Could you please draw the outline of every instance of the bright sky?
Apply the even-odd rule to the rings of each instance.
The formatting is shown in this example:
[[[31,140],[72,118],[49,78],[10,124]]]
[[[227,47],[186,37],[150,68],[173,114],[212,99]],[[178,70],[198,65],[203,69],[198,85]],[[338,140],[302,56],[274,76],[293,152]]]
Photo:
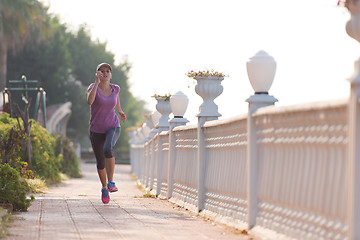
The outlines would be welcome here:
[[[150,96],[156,94],[164,94],[182,91],[189,97],[190,101],[185,117],[194,123],[198,108],[203,101],[195,92],[193,83],[185,74],[190,70],[216,69],[229,75],[222,83],[224,91],[215,101],[223,118],[246,113],[248,105],[245,101],[253,92],[246,73],[246,61],[262,49],[275,58],[278,66],[274,81],[269,93],[280,101],[275,105],[288,105],[309,102],[345,98],[349,96],[349,83],[345,80],[352,75],[354,70],[354,62],[360,55],[360,45],[346,34],[345,25],[350,16],[345,7],[337,7],[337,0],[300,1],[296,0],[184,0],[180,1],[170,0],[40,0],[50,7],[50,12],[57,14],[71,28],[76,29],[81,24],[86,23],[90,30],[93,38],[107,43],[108,49],[115,54],[118,64],[126,55],[133,66],[130,75],[131,90],[134,95],[146,101],[150,110],[155,110],[156,101]]]

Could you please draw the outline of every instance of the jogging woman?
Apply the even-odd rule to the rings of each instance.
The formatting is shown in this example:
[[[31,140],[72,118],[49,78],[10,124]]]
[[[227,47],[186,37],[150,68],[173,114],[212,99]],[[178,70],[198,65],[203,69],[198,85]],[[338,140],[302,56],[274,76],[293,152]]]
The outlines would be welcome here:
[[[101,199],[104,204],[109,203],[110,199],[109,192],[116,192],[118,189],[113,181],[113,177],[115,166],[115,160],[113,150],[115,144],[119,138],[121,129],[119,120],[115,112],[115,109],[120,116],[122,121],[125,122],[126,116],[121,107],[119,97],[120,87],[115,84],[111,84],[110,80],[112,76],[112,67],[107,63],[100,63],[97,67],[95,77],[96,75],[95,83],[90,84],[87,91],[87,102],[90,106],[91,111],[90,124],[89,128],[90,132],[90,139],[96,160],[98,173],[102,187],[101,191],[102,193]]]

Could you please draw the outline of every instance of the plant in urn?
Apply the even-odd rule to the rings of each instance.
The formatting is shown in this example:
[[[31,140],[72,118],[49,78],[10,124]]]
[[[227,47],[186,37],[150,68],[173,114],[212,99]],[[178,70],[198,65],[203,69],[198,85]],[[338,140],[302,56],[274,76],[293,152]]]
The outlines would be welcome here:
[[[202,97],[203,101],[199,108],[199,112],[197,116],[203,116],[218,117],[222,115],[218,112],[218,106],[214,103],[215,98],[219,96],[223,91],[223,86],[221,85],[221,81],[224,80],[225,75],[223,73],[217,72],[213,70],[207,70],[205,71],[191,71],[187,73],[187,76],[193,78],[197,81],[197,85],[195,87],[195,91],[198,95]]]
[[[161,116],[158,123],[156,127],[161,131],[169,128],[169,122],[168,124],[169,119],[169,115],[171,112],[170,102],[169,100],[171,96],[170,94],[168,95],[159,95],[155,94],[153,97],[157,100],[156,108],[157,110],[161,115]]]

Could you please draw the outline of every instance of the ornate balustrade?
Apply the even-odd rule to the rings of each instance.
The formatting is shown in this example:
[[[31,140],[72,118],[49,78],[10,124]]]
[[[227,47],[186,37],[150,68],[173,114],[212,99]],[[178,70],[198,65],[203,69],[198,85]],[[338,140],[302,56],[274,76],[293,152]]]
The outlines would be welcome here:
[[[249,104],[249,110],[247,114],[219,120],[219,113],[216,105],[213,101],[223,88],[216,89],[220,82],[212,79],[206,83],[211,90],[201,94],[205,103],[199,110],[198,124],[185,125],[188,121],[176,111],[168,126],[154,123],[152,131],[146,131],[143,127],[131,133],[131,158],[132,170],[141,184],[154,194],[207,217],[240,229],[246,229],[255,235],[269,239],[360,239],[360,230],[358,226],[360,219],[360,115],[360,74],[358,62],[352,79],[349,99],[279,107],[273,106],[277,99],[267,93],[273,80],[265,76],[273,76],[276,65],[273,58],[261,50],[256,56],[250,59],[249,64],[252,71],[248,71],[255,93],[246,100]],[[257,78],[267,83],[265,88],[261,88]],[[171,113],[159,109],[166,118]],[[176,99],[185,98],[178,93]],[[256,66],[264,67],[256,71]],[[182,104],[172,104],[172,106],[182,106]],[[168,104],[162,100],[161,105]]]
[[[298,239],[306,239],[309,235],[313,239],[345,239],[347,227],[346,220],[347,174],[347,121],[347,101],[339,101],[332,103],[322,103],[280,108],[276,107],[269,107],[258,110],[254,115],[257,127],[258,145],[258,199],[256,225],[254,231],[263,228],[273,229],[277,232]]]
[[[173,185],[173,191],[171,201],[194,211],[196,211],[197,206],[198,202],[198,185],[197,181],[198,177],[197,164],[197,129],[195,124],[190,126],[179,126],[174,129],[175,137],[175,141],[176,155],[174,164]]]
[[[258,171],[257,175],[258,181],[256,225],[251,229],[254,234],[262,235],[272,233],[274,239],[286,236],[302,239],[310,236],[315,239],[345,239],[347,232],[346,211],[347,175],[347,101],[338,101],[283,107],[269,106],[258,110],[252,114],[257,130]],[[247,114],[227,119],[208,121],[203,125],[206,154],[206,168],[198,169],[198,152],[197,125],[179,126],[173,128],[176,152],[173,175],[169,177],[169,131],[164,131],[156,135],[144,144],[133,145],[131,157],[134,172],[141,181],[142,185],[161,198],[167,198],[169,178],[172,178],[172,193],[169,200],[193,211],[198,211],[199,192],[198,187],[199,171],[203,171],[205,176],[204,183],[205,187],[204,206],[200,213],[237,228],[249,228],[248,217],[247,134]],[[143,165],[143,171],[138,170],[138,164]]]

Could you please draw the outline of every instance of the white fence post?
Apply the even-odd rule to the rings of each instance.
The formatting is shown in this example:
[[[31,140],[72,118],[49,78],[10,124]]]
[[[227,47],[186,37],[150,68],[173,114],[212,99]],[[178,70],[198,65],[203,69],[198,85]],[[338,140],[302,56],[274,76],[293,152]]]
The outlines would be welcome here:
[[[348,191],[347,214],[347,219],[349,227],[348,230],[348,238],[351,240],[360,239],[360,161],[360,109],[359,105],[360,95],[360,59],[355,62],[355,68],[354,75],[349,80],[351,85],[351,89],[348,108],[349,119],[348,120],[348,148],[349,152],[348,157]],[[346,23],[346,30],[349,36],[360,42],[360,30],[359,26],[360,20],[360,5],[359,1],[349,1],[346,3],[351,16],[350,20]]]
[[[138,167],[136,160],[134,156],[134,149],[133,145],[134,141],[135,131],[133,130],[134,131],[130,131],[127,133],[129,137],[130,153],[130,158],[131,172],[132,174],[136,174],[137,172],[137,165]]]
[[[160,116],[153,115],[153,119],[154,121],[156,117],[157,124],[155,126],[159,135],[162,131],[165,131],[169,130],[169,114],[171,113],[170,102],[168,97],[156,97],[157,102],[156,107],[157,111],[162,115]],[[157,164],[153,163],[153,164],[157,166],[156,170],[157,186],[155,194],[157,195],[160,194],[160,191],[159,184],[161,188],[161,173],[163,161],[162,142],[160,136],[158,136],[157,142],[158,148],[158,152],[156,158]],[[153,174],[154,172],[153,179],[155,176],[155,167]],[[155,144],[154,142],[153,148],[155,148]],[[154,153],[155,155],[155,150]]]
[[[143,136],[144,151],[144,155],[146,163],[146,170],[145,187],[151,189],[152,181],[151,177],[153,176],[151,165],[153,159],[153,155],[152,151],[151,142],[148,142],[148,136],[150,132],[150,128],[148,127],[146,123],[140,128]]]
[[[176,141],[173,129],[177,126],[187,125],[185,124],[190,121],[183,117],[188,105],[189,100],[186,95],[185,96],[182,92],[178,92],[171,96],[170,101],[170,105],[173,113],[175,117],[169,121],[170,125],[169,132],[169,141],[168,174],[168,178],[167,199],[171,198],[172,196],[174,180],[174,173],[176,162]]]
[[[154,161],[153,169],[154,167],[154,172],[153,181],[156,176],[157,183],[156,184],[156,188],[154,191],[155,196],[158,196],[160,193],[161,187],[161,183],[162,181],[161,176],[163,164],[163,154],[162,147],[163,143],[159,134],[157,138],[157,143],[154,140],[153,143],[153,149],[154,157],[157,162],[157,165]],[[157,144],[157,154],[156,156],[155,145]],[[155,168],[156,166],[156,170]]]
[[[258,168],[258,158],[257,151],[258,153],[257,138],[257,129],[256,124],[252,116],[255,111],[262,107],[273,105],[278,100],[268,94],[268,93],[275,75],[276,69],[276,61],[264,51],[260,51],[247,62],[247,71],[250,82],[255,92],[255,94],[251,96],[246,100],[249,104],[248,112],[247,129],[248,138],[247,149],[247,187],[248,209],[248,228],[250,229],[256,225],[257,207]]]
[[[136,130],[137,140],[138,145],[142,146],[141,147],[141,150],[138,152],[139,156],[139,163],[141,172],[140,177],[140,181],[142,185],[146,186],[147,170],[146,152],[145,149],[145,136],[143,135],[142,128],[140,128]]]
[[[360,58],[355,65],[355,71],[354,76],[350,79],[351,89],[349,101],[348,112],[349,116],[348,129],[348,145],[349,149],[348,170],[348,195],[347,212],[349,228],[349,236],[348,234],[350,240],[360,239],[360,170],[360,108],[359,104],[360,96]]]
[[[222,93],[223,89],[221,82],[224,78],[216,76],[200,76],[194,78],[197,80],[197,84],[195,87],[195,92],[203,98],[203,102],[199,108],[200,112],[197,114],[198,120],[197,132],[198,146],[198,204],[197,209],[200,213],[204,208],[205,200],[205,181],[206,159],[206,146],[204,133],[203,126],[206,121],[217,120],[221,115],[218,111],[218,106],[214,103],[214,99]]]
[[[176,126],[180,126],[185,125],[189,121],[185,118],[174,118],[170,120],[169,139],[169,150],[168,177],[168,185],[167,194],[166,198],[168,199],[172,197],[173,190],[174,186],[174,173],[176,161],[176,147],[175,136],[173,130]]]

